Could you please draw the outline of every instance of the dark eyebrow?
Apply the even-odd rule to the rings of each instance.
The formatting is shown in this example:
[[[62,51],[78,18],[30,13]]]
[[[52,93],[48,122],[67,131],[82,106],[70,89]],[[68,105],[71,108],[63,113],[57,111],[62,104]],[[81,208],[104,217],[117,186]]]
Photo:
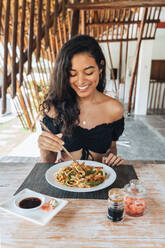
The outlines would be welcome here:
[[[84,69],[84,70],[93,69],[96,67],[94,66],[89,66]],[[70,71],[76,71],[76,70],[71,68]]]

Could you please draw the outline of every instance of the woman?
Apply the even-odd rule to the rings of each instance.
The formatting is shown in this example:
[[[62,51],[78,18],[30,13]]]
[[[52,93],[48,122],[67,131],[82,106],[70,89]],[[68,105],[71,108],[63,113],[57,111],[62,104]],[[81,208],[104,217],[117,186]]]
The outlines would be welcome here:
[[[116,141],[122,133],[124,129],[123,106],[116,100],[103,94],[105,87],[105,72],[106,64],[104,55],[99,45],[95,39],[86,35],[79,35],[74,37],[63,45],[56,62],[54,73],[46,99],[41,106],[45,114],[43,121],[52,133],[44,131],[39,137],[38,142],[41,154],[41,160],[44,162],[55,162],[57,159],[57,154],[61,154],[61,159],[64,161],[70,160],[67,154],[63,151],[62,146],[66,147],[67,150],[70,151],[74,159],[94,160],[105,163],[112,166],[122,164],[123,160],[117,156]]]

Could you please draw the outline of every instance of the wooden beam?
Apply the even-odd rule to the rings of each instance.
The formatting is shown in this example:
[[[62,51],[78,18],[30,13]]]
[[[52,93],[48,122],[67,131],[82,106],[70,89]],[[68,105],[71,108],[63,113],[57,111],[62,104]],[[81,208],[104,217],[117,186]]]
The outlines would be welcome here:
[[[131,20],[133,21],[117,21],[116,23],[116,21],[105,23],[98,23],[100,22],[92,23],[86,23],[86,26],[106,26],[119,25],[123,25],[138,24],[140,27],[141,21],[137,21],[133,20],[135,21]],[[158,19],[153,20],[151,18],[150,20],[146,20],[146,23],[151,24],[149,23],[153,24],[151,23],[157,23],[159,26],[160,20]]]
[[[109,1],[94,3],[80,3],[66,4],[66,8],[74,10],[82,10],[91,9],[96,10],[100,9],[113,8],[124,8],[141,7],[153,7],[158,6],[156,7],[161,7],[165,6],[165,1],[163,0],[137,0],[133,1],[125,0],[117,0],[113,1]]]
[[[141,24],[139,35],[138,39],[136,52],[135,59],[133,66],[132,73],[131,82],[129,94],[128,109],[127,109],[129,114],[131,111],[132,95],[134,86],[134,82],[137,69],[139,55],[141,43],[144,29],[145,22],[147,15],[147,10],[149,9],[145,8],[144,7],[143,14]]]
[[[164,28],[165,28],[165,22],[160,22],[157,24],[157,28],[161,28],[159,29]]]
[[[97,39],[97,41],[101,43],[110,42],[122,42],[120,41],[124,42],[131,41],[136,41],[139,39],[137,38],[127,38],[129,39],[125,38],[127,39],[107,39],[103,40]],[[146,38],[142,38],[142,40],[152,40],[156,38],[153,37],[144,37]]]

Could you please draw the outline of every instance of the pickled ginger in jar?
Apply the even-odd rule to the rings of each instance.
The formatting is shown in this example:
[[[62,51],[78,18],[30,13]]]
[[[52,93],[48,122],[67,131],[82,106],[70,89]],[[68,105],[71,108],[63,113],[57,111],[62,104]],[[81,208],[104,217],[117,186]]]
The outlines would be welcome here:
[[[144,214],[144,210],[146,209],[146,191],[144,187],[140,182],[140,181],[136,179],[132,179],[129,184],[125,185],[124,190],[125,194],[124,199],[124,209],[126,214],[132,216],[136,217],[141,216]]]

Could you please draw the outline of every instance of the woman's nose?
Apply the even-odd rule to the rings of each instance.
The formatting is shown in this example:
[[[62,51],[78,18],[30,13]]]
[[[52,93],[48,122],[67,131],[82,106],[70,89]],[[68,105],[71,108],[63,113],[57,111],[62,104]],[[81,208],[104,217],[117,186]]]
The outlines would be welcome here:
[[[85,78],[83,74],[84,73],[80,73],[78,76],[78,82],[79,84],[83,84],[85,82]]]

